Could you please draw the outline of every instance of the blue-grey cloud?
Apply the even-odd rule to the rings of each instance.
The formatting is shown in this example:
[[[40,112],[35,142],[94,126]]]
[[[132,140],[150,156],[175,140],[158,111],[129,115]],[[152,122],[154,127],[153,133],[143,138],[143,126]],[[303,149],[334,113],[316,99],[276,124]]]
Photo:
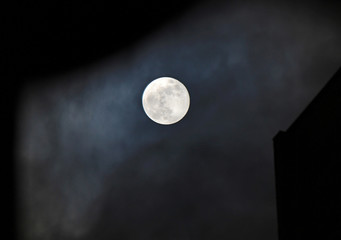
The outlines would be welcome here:
[[[299,5],[262,3],[225,4],[221,3],[201,5],[142,41],[133,48],[98,64],[68,75],[57,77],[55,83],[28,86],[22,94],[19,112],[18,165],[20,190],[22,239],[221,239],[275,239],[276,225],[272,138],[278,130],[287,128],[339,66],[341,59],[339,22]],[[175,125],[161,126],[149,120],[142,110],[141,97],[144,88],[151,80],[162,76],[170,76],[178,79],[186,85],[191,95],[191,107],[184,119]]]

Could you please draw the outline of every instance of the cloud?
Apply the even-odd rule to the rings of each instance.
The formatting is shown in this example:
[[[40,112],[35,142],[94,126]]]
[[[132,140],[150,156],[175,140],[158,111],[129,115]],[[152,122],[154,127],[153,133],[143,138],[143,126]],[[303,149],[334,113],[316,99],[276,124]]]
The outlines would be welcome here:
[[[19,125],[18,160],[22,216],[23,239],[107,239],[113,236],[122,239],[272,239],[276,237],[276,226],[272,139],[278,130],[287,128],[338,67],[341,61],[339,23],[324,14],[315,13],[311,8],[264,3],[204,4],[150,36],[133,49],[87,69],[57,78],[54,84],[28,86],[21,98]],[[144,88],[151,80],[163,76],[175,77],[185,84],[191,96],[191,107],[184,119],[175,125],[161,126],[149,120],[142,110],[141,97]]]

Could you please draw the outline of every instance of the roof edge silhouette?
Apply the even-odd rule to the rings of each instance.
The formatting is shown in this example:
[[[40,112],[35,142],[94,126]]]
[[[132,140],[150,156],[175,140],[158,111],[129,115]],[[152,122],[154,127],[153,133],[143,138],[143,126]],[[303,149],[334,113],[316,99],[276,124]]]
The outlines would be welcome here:
[[[341,66],[332,77],[323,87],[293,122],[286,131],[279,131],[274,137],[274,139],[279,135],[284,133],[288,131],[292,131],[299,128],[311,119],[313,119],[318,122],[319,118],[325,118],[326,115],[332,115],[341,109],[337,109],[341,107]],[[317,112],[321,115],[316,115]]]

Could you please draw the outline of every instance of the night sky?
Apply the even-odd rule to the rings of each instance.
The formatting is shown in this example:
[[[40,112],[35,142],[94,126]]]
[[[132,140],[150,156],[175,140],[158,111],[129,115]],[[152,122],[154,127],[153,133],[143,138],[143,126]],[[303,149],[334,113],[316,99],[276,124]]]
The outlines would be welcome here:
[[[340,5],[318,2],[301,4],[285,1],[273,3],[266,1],[243,1],[239,3],[215,1],[202,1],[185,10],[135,42],[110,55],[59,74],[38,76],[25,83],[18,96],[16,145],[19,237],[24,240],[193,240],[277,240],[277,225],[272,138],[281,130],[287,129],[341,65],[341,26]],[[143,111],[141,99],[143,91],[150,81],[163,76],[175,77],[187,87],[191,98],[190,110],[181,121],[173,125],[159,125],[149,119]],[[90,43],[84,51],[92,51]]]

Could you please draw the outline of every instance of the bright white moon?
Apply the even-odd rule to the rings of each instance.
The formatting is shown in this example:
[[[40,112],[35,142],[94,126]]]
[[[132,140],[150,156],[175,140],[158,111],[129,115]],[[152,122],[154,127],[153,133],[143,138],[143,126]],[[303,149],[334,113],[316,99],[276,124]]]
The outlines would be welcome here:
[[[189,108],[190,103],[190,99],[189,94],[185,86],[179,81],[173,78],[167,77],[161,77],[151,82],[145,89],[143,93],[142,100],[142,104],[145,112],[149,118],[157,123],[165,125],[173,124],[181,120],[186,114]]]

